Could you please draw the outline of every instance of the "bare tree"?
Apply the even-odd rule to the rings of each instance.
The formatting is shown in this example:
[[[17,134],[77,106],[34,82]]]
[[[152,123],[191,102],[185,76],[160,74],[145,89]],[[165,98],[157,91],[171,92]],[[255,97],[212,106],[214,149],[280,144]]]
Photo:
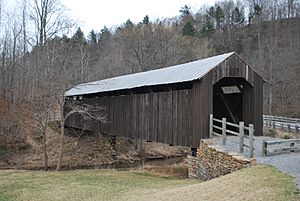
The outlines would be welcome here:
[[[23,43],[23,54],[25,54],[26,53],[28,49],[27,48],[27,3],[28,5],[27,0],[23,0],[22,3],[22,27]]]
[[[71,104],[65,105],[65,97],[60,97],[59,96],[58,101],[61,111],[61,122],[60,126],[61,126],[60,140],[59,147],[60,145],[58,160],[56,169],[58,172],[61,168],[61,166],[63,155],[63,146],[64,140],[63,142],[65,130],[65,121],[70,117],[75,114],[80,115],[85,121],[90,120],[94,120],[102,122],[106,122],[106,116],[103,111],[104,108],[100,106],[85,104],[75,104],[77,103],[70,105]],[[69,111],[65,113],[65,111],[66,107],[69,109]]]
[[[41,133],[42,139],[42,150],[44,158],[44,170],[47,171],[48,167],[48,163],[47,144],[47,132],[50,119],[50,114],[52,107],[53,103],[54,102],[48,99],[47,100],[43,98],[40,102],[41,105],[35,106],[36,107],[35,114],[35,120],[37,123],[38,128],[40,133]]]
[[[30,9],[29,14],[30,12],[30,19],[34,22],[36,35],[35,40],[36,44],[41,45],[45,43],[49,39],[53,37],[61,32],[64,32],[74,25],[69,19],[68,14],[65,7],[57,0],[33,0],[29,3]]]

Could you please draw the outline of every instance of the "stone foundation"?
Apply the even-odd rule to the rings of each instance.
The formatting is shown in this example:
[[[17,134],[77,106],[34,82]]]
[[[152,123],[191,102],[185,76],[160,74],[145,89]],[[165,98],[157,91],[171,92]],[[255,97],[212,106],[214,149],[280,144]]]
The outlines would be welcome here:
[[[189,165],[188,170],[189,174],[188,175],[189,178],[196,178],[204,180],[208,180],[214,178],[239,170],[246,167],[251,166],[256,164],[256,159],[247,159],[242,156],[237,154],[238,153],[233,153],[227,152],[220,147],[216,145],[211,145],[208,140],[202,140],[199,147],[197,151],[197,157],[188,156],[188,161]]]

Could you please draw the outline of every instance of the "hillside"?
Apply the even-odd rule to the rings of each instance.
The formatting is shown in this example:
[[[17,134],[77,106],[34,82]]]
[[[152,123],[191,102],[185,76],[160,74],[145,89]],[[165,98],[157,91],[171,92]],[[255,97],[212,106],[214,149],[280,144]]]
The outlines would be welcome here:
[[[73,130],[66,128],[66,135],[64,139],[64,152],[62,168],[65,169],[90,168],[108,168],[135,167],[139,165],[141,161],[138,150],[136,150],[136,142],[135,140],[92,133]],[[10,137],[0,142],[0,169],[43,169],[42,137],[32,113],[29,109],[28,105],[23,104],[18,110],[23,118],[19,123],[20,127],[14,133],[11,129]],[[146,142],[146,158],[149,160],[173,158],[184,156],[188,153],[189,149],[187,148],[172,146],[158,143]],[[47,151],[49,159],[49,169],[55,169],[58,155],[59,139],[59,128],[56,123],[50,123],[47,132]]]

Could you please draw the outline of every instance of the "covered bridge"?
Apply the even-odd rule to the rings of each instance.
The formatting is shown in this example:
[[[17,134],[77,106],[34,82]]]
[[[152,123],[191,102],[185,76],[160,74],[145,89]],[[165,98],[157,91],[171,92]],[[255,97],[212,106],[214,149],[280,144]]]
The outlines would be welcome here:
[[[66,122],[66,126],[109,134],[142,139],[176,145],[195,147],[199,145],[201,139],[209,137],[209,113],[218,118],[226,117],[231,122],[243,121],[247,124],[254,123],[255,135],[261,135],[263,127],[263,79],[235,52],[224,54],[200,60],[155,70],[115,77],[93,82],[80,84],[70,89],[65,93],[66,103],[75,102],[79,104],[89,104],[102,106],[107,117],[107,123],[102,123],[95,120],[85,120],[79,115],[72,115]]]

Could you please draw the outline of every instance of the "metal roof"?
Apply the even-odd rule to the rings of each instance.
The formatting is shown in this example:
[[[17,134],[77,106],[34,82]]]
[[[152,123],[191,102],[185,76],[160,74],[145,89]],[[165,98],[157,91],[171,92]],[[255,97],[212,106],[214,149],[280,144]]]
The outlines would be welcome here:
[[[219,64],[235,53],[228,53],[211,57],[204,59],[165,68],[148,71],[132,74],[115,77],[97,81],[87,83],[83,83],[71,88],[65,92],[65,96],[71,96],[104,92],[126,89],[130,89],[145,86],[149,86],[165,84],[185,82],[194,80],[199,79],[205,75]]]

